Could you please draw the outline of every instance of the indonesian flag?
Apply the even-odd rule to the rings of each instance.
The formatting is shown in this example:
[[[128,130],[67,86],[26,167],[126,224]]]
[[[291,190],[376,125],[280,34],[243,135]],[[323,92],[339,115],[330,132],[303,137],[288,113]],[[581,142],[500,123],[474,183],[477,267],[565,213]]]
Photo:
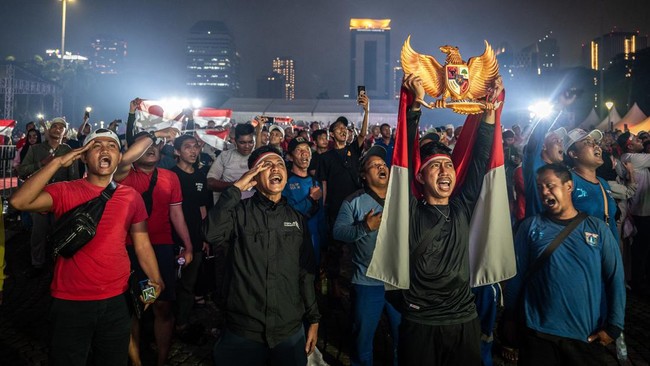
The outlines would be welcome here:
[[[499,282],[514,276],[516,272],[512,231],[509,216],[502,143],[500,118],[502,105],[496,113],[496,124],[491,156],[483,182],[482,189],[470,223],[470,285],[474,287]],[[387,289],[408,289],[410,285],[409,221],[409,186],[407,128],[406,113],[414,98],[404,87],[401,93],[391,175],[375,250],[367,272],[368,276],[385,282]],[[477,132],[482,116],[478,114],[468,116],[463,127],[463,131],[454,149],[452,159],[455,165],[457,176],[456,188],[460,187],[467,173]],[[417,171],[419,164],[419,143],[414,141],[414,167]],[[419,191],[413,178],[414,186],[410,188],[415,196],[419,198]],[[505,96],[503,91],[497,99],[503,101]]]
[[[11,138],[13,130],[14,129],[16,125],[16,121],[14,120],[0,120],[0,135],[3,135]]]
[[[479,197],[476,203],[470,223],[469,248],[470,272],[470,286],[475,287],[487,285],[503,281],[512,277],[516,274],[516,266],[512,230],[507,193],[500,119],[506,92],[502,91],[495,100],[503,102],[496,112],[495,130],[490,157]],[[467,116],[462,132],[456,144],[452,156],[457,175],[455,190],[461,188],[469,167],[479,125],[482,119],[481,113]]]
[[[195,135],[204,142],[214,148],[221,150],[225,148],[226,139],[229,133],[229,130],[225,130],[219,131],[211,129],[207,129],[205,130],[195,130]]]
[[[169,127],[173,127],[181,131],[183,130],[183,107],[177,103],[166,103],[165,101],[147,100],[143,100],[138,106],[136,112],[136,123],[140,128],[159,130]],[[206,127],[209,120],[213,120],[217,125],[223,125],[231,121],[232,110],[226,109],[207,108],[197,108],[193,109],[193,117],[195,124],[201,127]]]
[[[204,128],[208,125],[208,121],[214,121],[217,126],[228,124],[230,122],[232,114],[232,110],[228,109],[204,108],[199,108],[193,110],[193,117],[195,124],[199,126]]]
[[[409,188],[407,120],[406,115],[408,107],[413,103],[413,95],[402,88],[400,98],[397,127],[395,135],[395,142],[390,173],[390,177],[375,249],[366,274],[370,277],[383,281],[387,289],[408,289],[410,284],[409,262],[410,258],[409,247],[409,203],[410,199]],[[419,150],[417,140],[415,146],[415,159],[419,161]]]

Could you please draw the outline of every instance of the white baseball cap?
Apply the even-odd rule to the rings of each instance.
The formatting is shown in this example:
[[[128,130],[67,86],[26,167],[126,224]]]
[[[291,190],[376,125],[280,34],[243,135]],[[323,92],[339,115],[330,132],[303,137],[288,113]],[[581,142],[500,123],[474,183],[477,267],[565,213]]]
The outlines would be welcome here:
[[[274,124],[269,127],[269,133],[270,133],[275,130],[277,130],[281,133],[283,138],[285,137],[285,131],[278,125]]]
[[[601,131],[596,129],[593,130],[588,133],[584,130],[579,128],[577,128],[568,132],[564,139],[563,143],[563,147],[565,154],[568,150],[574,143],[582,140],[588,137],[592,137],[594,141],[598,142],[602,139],[603,135]]]
[[[109,138],[115,141],[121,149],[121,143],[119,138],[117,134],[111,130],[103,128],[100,128],[90,133],[85,139],[83,143],[83,146],[85,146],[91,142],[93,140],[100,137],[104,137]]]

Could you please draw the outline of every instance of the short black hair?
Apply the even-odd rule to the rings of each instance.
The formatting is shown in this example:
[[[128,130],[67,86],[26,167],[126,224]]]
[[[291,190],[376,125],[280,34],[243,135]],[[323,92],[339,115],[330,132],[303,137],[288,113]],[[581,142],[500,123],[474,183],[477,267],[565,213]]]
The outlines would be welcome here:
[[[328,133],[328,131],[324,129],[319,129],[312,132],[311,137],[313,141],[316,141],[319,136]]]
[[[245,123],[247,124],[237,124],[235,128],[235,139],[238,140],[241,136],[252,135],[254,134],[254,128],[251,124]]]
[[[391,125],[387,123],[383,123],[382,125],[381,123],[380,129],[383,129],[384,126],[386,126],[392,129]]]
[[[253,166],[260,156],[267,153],[273,153],[277,155],[281,158],[282,158],[282,156],[279,151],[275,148],[269,145],[266,145],[254,150],[249,157],[247,162],[249,170],[250,168],[251,170]]]
[[[551,171],[560,179],[563,184],[569,181],[573,181],[570,170],[566,166],[562,164],[554,163],[550,163],[543,166],[536,170],[536,175],[538,176],[547,171]]]
[[[175,139],[173,145],[175,150],[176,150],[180,151],[182,147],[183,142],[184,142],[191,139],[198,142],[198,141],[194,136],[186,134],[183,134]]]
[[[439,142],[435,141],[427,143],[420,147],[420,158],[423,160],[432,155],[439,154],[443,154],[451,156],[451,149],[445,145]]]

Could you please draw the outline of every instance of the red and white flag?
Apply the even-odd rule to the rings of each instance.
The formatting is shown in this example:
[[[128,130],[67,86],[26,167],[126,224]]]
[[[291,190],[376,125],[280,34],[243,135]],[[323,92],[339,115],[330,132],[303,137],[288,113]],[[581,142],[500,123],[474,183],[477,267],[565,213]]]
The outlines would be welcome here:
[[[408,108],[413,102],[413,96],[402,87],[400,99],[397,126],[389,182],[375,249],[366,274],[370,277],[383,281],[388,289],[408,289],[410,284],[409,261],[410,257],[409,248],[409,200],[410,202],[408,159],[409,152],[406,114]],[[419,150],[415,141],[415,159],[419,161]]]
[[[194,109],[193,113],[193,117],[195,124],[203,128],[207,127],[209,121],[214,121],[216,126],[219,126],[227,124],[230,122],[232,114],[232,110],[228,109],[221,109],[211,108],[200,108]]]
[[[470,224],[470,285],[474,287],[499,282],[515,276],[516,271],[512,233],[509,215],[502,144],[500,118],[502,105],[497,112],[494,138],[491,155],[480,194]],[[408,106],[413,103],[413,96],[403,88],[401,93],[391,175],[375,250],[367,272],[367,276],[383,281],[388,289],[408,289],[410,285],[409,252],[409,212],[410,188],[418,198],[419,193],[415,186],[409,187],[407,127],[406,114]],[[480,114],[468,116],[463,128],[463,133],[456,144],[452,158],[454,162],[457,174],[456,188],[461,186],[467,172],[477,131],[482,118]],[[414,141],[414,167],[417,171],[419,165],[419,144]],[[497,99],[503,101],[505,95],[503,91]]]
[[[505,90],[497,96],[496,101],[500,101],[501,105],[496,111],[495,131],[490,156],[479,197],[476,203],[470,223],[469,249],[470,271],[470,287],[476,287],[496,283],[513,277],[516,273],[516,265],[507,191],[500,118],[505,98]],[[452,156],[457,176],[455,190],[461,189],[472,158],[472,150],[482,118],[482,114],[475,114],[467,117],[463,127],[463,131],[454,148]]]
[[[147,100],[142,100],[138,106],[136,112],[136,123],[140,128],[158,130],[170,127],[178,128],[179,132],[183,130],[183,118],[184,120],[183,107],[178,103],[166,103],[165,101]],[[229,123],[231,119],[232,110],[228,109],[219,109],[207,107],[203,108],[193,108],[193,117],[195,124],[201,127],[206,127],[210,120],[214,121],[217,126],[223,125]]]
[[[14,120],[0,120],[0,135],[3,135],[11,138],[13,130],[14,129],[16,125],[16,121]]]
[[[204,142],[214,148],[220,150],[224,150],[226,143],[226,139],[229,133],[229,130],[220,130],[222,131],[211,129],[197,129],[195,131],[195,135]]]

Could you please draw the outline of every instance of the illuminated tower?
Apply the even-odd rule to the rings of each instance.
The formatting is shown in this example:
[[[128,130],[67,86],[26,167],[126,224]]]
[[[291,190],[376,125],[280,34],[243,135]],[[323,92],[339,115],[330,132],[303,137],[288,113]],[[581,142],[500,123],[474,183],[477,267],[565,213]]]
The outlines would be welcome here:
[[[195,95],[214,105],[218,105],[231,97],[239,96],[240,87],[239,80],[239,55],[236,50],[233,37],[224,23],[217,21],[200,21],[191,27],[186,43],[186,85]]]
[[[639,35],[639,32],[631,32],[613,31],[593,39],[588,45],[583,45],[583,55],[588,56],[583,58],[589,62],[589,67],[593,70],[607,69],[616,55],[621,54],[624,60],[633,60],[635,56],[636,51],[647,47],[647,37]]]
[[[351,41],[351,65],[350,96],[356,99],[357,91],[357,85],[364,85],[368,96],[374,99],[388,99],[392,97],[391,85],[393,81],[391,77],[390,56],[390,19],[350,19]]]
[[[284,78],[284,99],[289,100],[295,99],[295,63],[293,59],[286,57],[276,57],[272,63],[273,72],[282,75]]]

